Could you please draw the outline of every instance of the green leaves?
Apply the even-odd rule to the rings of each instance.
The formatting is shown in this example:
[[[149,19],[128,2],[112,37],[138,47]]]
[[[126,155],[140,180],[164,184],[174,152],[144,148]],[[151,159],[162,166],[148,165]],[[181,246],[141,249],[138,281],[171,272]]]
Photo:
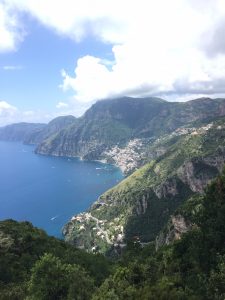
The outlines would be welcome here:
[[[70,245],[55,238],[47,236],[45,232],[34,227],[28,222],[17,222],[10,219],[5,221],[0,221],[0,300],[16,300],[24,299],[27,295],[27,283],[29,280],[29,297],[37,297],[33,299],[41,299],[39,293],[40,291],[43,298],[53,294],[59,294],[66,299],[87,299],[84,297],[90,297],[90,291],[93,291],[94,286],[98,286],[109,274],[112,265],[101,255],[93,255],[77,249]]]
[[[83,269],[76,265],[63,264],[59,258],[55,257],[51,254],[45,254],[34,266],[31,271],[31,276],[30,280],[28,284],[28,294],[30,295],[30,299],[35,300],[47,300],[68,299],[83,300],[90,299],[90,297],[93,292],[94,286],[93,281]]]

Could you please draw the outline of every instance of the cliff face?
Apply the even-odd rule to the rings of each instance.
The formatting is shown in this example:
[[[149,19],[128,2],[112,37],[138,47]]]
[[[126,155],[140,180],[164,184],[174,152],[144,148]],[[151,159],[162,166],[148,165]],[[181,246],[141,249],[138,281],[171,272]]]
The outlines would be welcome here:
[[[140,99],[126,98],[118,99],[100,101],[95,104],[86,112],[84,116],[78,119],[77,123],[51,136],[40,143],[35,152],[42,154],[60,156],[79,156],[84,159],[93,160],[102,160],[115,163],[119,166],[128,174],[142,165],[145,160],[147,153],[144,149],[147,141],[156,139],[164,134],[172,133],[179,128],[195,122],[201,122],[204,120],[224,115],[225,109],[225,99],[211,99],[205,98],[183,103],[172,103],[156,98]]]
[[[153,114],[160,110],[162,106],[167,106],[168,103],[160,99],[142,99],[122,98],[124,99],[119,99],[100,101],[91,107],[79,121],[78,126],[72,126],[71,128],[60,133],[52,139],[44,142],[37,147],[37,152],[43,154],[47,154],[73,156],[81,156],[85,159],[100,159],[103,152],[108,150],[117,145],[123,146],[133,138],[134,132],[137,128],[142,127],[148,117],[148,113],[153,118]]]
[[[67,241],[78,246],[89,250],[98,247],[99,251],[103,252],[110,248],[124,245],[128,240],[138,237],[142,243],[144,243],[154,240],[176,209],[192,195],[203,192],[207,184],[220,172],[225,161],[225,141],[224,120],[220,120],[206,126],[195,128],[182,135],[169,135],[161,140],[156,141],[149,147],[149,151],[154,151],[155,147],[159,146],[164,148],[164,154],[157,157],[149,163],[132,174],[118,185],[101,196],[92,206],[88,212],[73,217],[71,221],[66,225],[63,232]],[[179,237],[179,232],[188,229],[190,224],[186,224],[182,216],[174,217],[171,222],[175,229],[169,233],[165,240],[168,241]]]
[[[168,222],[168,223],[164,231],[160,232],[156,239],[156,247],[157,251],[161,246],[168,245],[172,243],[176,240],[182,239],[181,238],[181,236],[185,233],[192,229],[194,225],[187,220],[182,216],[182,215],[178,214],[176,215],[172,215]]]
[[[172,244],[173,242],[182,238],[182,235],[195,228],[197,228],[197,224],[199,223],[199,215],[201,215],[203,207],[202,204],[204,196],[204,192],[203,194],[196,194],[185,201],[170,217],[167,223],[157,236],[155,242],[156,251],[158,250],[163,246]]]

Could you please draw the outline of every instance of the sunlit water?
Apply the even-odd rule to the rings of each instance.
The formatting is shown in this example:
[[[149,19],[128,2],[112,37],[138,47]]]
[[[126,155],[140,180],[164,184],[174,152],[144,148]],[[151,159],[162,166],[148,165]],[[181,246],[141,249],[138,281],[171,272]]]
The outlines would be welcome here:
[[[75,214],[85,210],[96,200],[98,196],[121,180],[124,177],[119,169],[111,165],[102,164],[97,162],[86,162],[75,159],[41,156],[34,153],[34,147],[13,142],[4,142],[0,141],[0,220],[11,218],[17,220],[26,220],[31,221],[34,225],[46,230],[48,234],[61,237],[61,230],[64,224]]]

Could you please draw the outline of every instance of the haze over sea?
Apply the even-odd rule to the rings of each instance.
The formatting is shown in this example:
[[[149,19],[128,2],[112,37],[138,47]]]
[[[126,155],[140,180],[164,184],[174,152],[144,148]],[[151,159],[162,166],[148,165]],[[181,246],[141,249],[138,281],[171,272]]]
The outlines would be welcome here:
[[[57,237],[61,237],[61,230],[64,224],[74,215],[87,209],[98,197],[102,193],[113,186],[121,180],[123,176],[120,170],[112,165],[102,164],[98,162],[86,162],[75,158],[71,159],[58,157],[52,157],[37,155],[34,152],[34,146],[24,145],[20,143],[12,142],[4,142],[0,141],[0,220],[11,218],[19,221],[26,220],[43,229],[49,234]]]

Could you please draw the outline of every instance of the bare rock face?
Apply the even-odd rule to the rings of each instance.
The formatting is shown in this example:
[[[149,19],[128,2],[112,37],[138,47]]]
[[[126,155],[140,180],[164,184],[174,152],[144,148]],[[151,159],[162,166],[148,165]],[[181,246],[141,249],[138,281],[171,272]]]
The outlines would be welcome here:
[[[204,157],[204,162],[208,165],[214,167],[220,172],[222,172],[225,162],[225,149],[222,147],[220,147],[217,152],[216,155],[206,157],[205,159]]]
[[[8,234],[4,233],[5,232],[0,231],[0,249],[6,249],[6,250],[10,248],[14,243],[14,241],[12,237]]]
[[[211,169],[207,168],[207,165],[202,162],[201,160],[197,161],[191,161],[185,162],[178,170],[177,172],[178,176],[182,182],[188,185],[193,192],[202,193],[209,182],[214,178],[217,171],[214,167],[211,167]]]
[[[173,178],[166,180],[164,183],[154,188],[153,189],[158,198],[160,199],[164,197],[165,199],[168,196],[174,196],[178,194],[177,184],[177,180],[174,178]]]
[[[136,209],[135,207],[137,215],[145,214],[146,211],[148,206],[148,195],[143,195],[141,199],[137,202]]]
[[[175,241],[180,239],[183,233],[185,233],[190,230],[193,226],[193,224],[192,224],[186,220],[185,219],[182,215],[178,214],[179,215],[175,215],[171,216],[170,220],[168,223],[166,230],[162,232],[157,236],[156,241],[156,249],[158,249],[164,245],[168,245]]]

